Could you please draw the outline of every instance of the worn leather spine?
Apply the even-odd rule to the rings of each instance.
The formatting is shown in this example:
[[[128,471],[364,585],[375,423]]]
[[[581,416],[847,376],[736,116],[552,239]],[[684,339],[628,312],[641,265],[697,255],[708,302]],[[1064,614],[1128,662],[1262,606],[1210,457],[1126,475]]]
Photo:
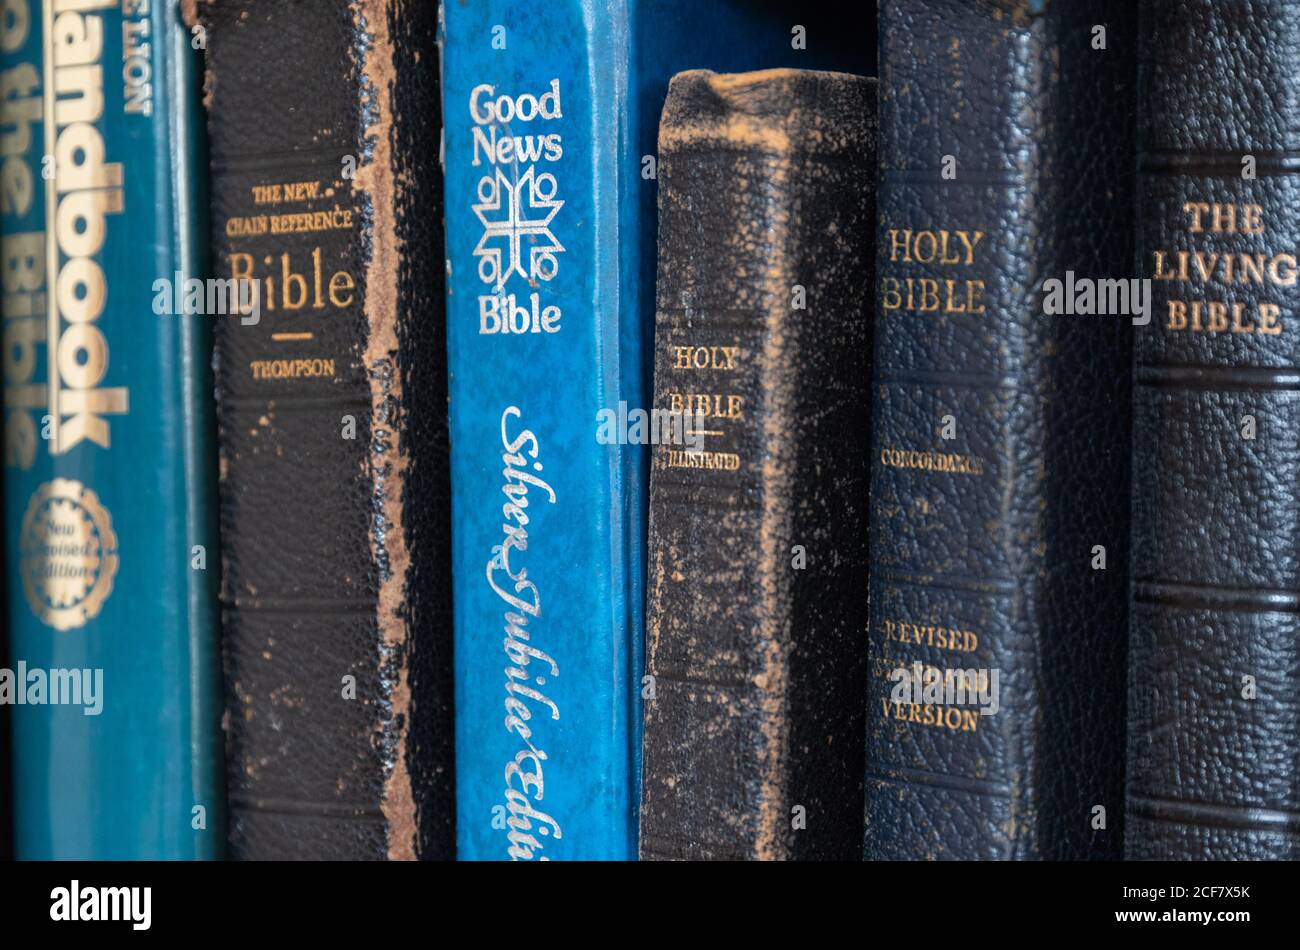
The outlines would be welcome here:
[[[876,80],[831,72],[775,70],[725,75],[701,71],[681,72],[670,84],[659,132],[659,215],[654,407],[681,414],[701,432],[700,442],[662,442],[653,448],[650,493],[647,662],[655,693],[645,704],[640,856],[644,859],[849,859],[860,854],[864,730],[865,618],[868,405],[876,132]]]
[[[440,118],[435,4],[403,0],[213,2],[197,5],[208,51],[206,89],[212,160],[214,273],[221,278],[258,277],[261,312],[255,324],[246,313],[217,321],[216,356],[220,432],[224,626],[232,854],[244,858],[374,859],[451,856],[453,851],[451,634],[441,178],[438,163]]]
[[[873,406],[870,643],[865,852],[870,859],[1076,859],[1117,857],[1121,852],[1127,585],[1131,317],[1046,315],[1043,282],[1073,273],[1092,280],[1133,277],[1133,174],[1134,12],[1127,0],[1063,3],[1052,0],[884,0],[881,5],[881,153]],[[906,692],[899,671],[916,672],[924,685],[947,675],[952,693]],[[961,700],[958,681],[978,694]]]
[[[1300,368],[1296,255],[1300,234],[1300,134],[1292,106],[1300,90],[1300,2],[1264,0],[1157,2],[1145,4],[1141,22],[1139,228],[1141,274],[1153,281],[1154,317],[1135,342],[1133,565],[1126,853],[1130,859],[1300,859],[1300,636],[1300,563],[1295,542],[1300,530],[1300,454],[1297,450]]]

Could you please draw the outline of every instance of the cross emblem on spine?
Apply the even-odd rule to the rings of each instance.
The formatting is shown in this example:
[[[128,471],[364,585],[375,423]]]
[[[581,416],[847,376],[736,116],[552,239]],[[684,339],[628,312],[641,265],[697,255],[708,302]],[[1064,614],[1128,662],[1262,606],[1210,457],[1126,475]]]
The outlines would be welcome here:
[[[550,281],[559,270],[555,255],[565,250],[550,230],[551,221],[565,202],[555,199],[557,184],[555,176],[549,173],[537,174],[533,165],[512,183],[499,168],[479,180],[478,201],[472,207],[485,230],[473,252],[478,259],[479,278],[499,291],[514,273],[530,281]]]

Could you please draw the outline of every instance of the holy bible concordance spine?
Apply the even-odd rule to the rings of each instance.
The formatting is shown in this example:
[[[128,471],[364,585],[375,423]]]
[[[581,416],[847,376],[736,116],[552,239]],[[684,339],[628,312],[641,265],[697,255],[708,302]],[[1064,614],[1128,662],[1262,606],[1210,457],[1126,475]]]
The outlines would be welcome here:
[[[240,858],[447,858],[453,853],[449,541],[442,235],[436,7],[425,0],[211,0],[198,8],[207,51],[207,102],[211,143],[213,270],[221,278],[258,281],[256,303],[216,324],[216,349],[232,852]]]
[[[1156,1],[1143,5],[1140,71],[1139,249],[1142,274],[1153,281],[1154,318],[1135,341],[1133,577],[1126,855],[1131,859],[1300,859],[1300,556],[1295,543],[1300,534],[1300,335],[1297,257],[1300,240],[1300,136],[1288,105],[1300,95],[1300,3],[1294,0]]]
[[[1068,859],[1116,857],[1121,849],[1127,584],[1130,315],[1048,315],[1045,283],[1133,277],[1133,94],[1135,25],[1130,3],[987,0],[884,0],[881,6],[881,146],[873,419],[866,856],[873,859]]]
[[[682,438],[658,443],[652,453],[647,596],[647,667],[655,693],[646,703],[640,856],[644,859],[851,859],[860,857],[863,783],[867,495],[868,373],[871,334],[877,86],[874,79],[828,72],[775,70],[726,76],[695,70],[673,77],[660,125],[655,411],[682,421]]]
[[[0,673],[0,700],[13,716],[15,856],[24,859],[196,859],[222,856],[225,828],[221,765],[214,445],[208,317],[175,304],[182,283],[202,277],[206,243],[197,58],[175,2],[123,3],[118,0],[19,0],[4,4],[0,51],[0,148],[4,197],[0,204],[0,273],[3,279],[5,446],[5,550],[11,654]]]

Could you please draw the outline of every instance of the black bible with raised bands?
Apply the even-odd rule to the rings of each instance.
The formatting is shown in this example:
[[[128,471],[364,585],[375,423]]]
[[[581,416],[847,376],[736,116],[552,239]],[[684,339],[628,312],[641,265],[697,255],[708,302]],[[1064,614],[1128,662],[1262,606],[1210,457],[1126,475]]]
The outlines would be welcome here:
[[[1156,0],[1143,5],[1140,71],[1139,251],[1142,274],[1154,284],[1154,321],[1135,340],[1133,605],[1126,851],[1130,859],[1300,859],[1300,450],[1300,341],[1297,248],[1300,238],[1300,133],[1294,104],[1300,96],[1300,3],[1295,0]]]

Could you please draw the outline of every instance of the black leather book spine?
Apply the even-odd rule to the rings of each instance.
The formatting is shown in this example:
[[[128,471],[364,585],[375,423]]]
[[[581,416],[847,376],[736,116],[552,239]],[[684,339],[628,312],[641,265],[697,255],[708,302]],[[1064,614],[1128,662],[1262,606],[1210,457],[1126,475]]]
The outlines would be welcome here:
[[[219,278],[259,280],[256,309],[216,320],[216,338],[231,849],[236,858],[372,859],[451,856],[453,850],[451,633],[442,229],[436,5],[426,0],[204,0],[196,8],[207,60],[206,97],[211,142],[213,273]]]
[[[1133,278],[1135,19],[1131,0],[883,0],[881,7],[881,142],[873,410],[868,724],[865,853],[871,859],[1085,859],[1121,854],[1127,591],[1131,323],[1128,315],[1046,315],[1043,284],[1052,280]]]
[[[640,851],[642,859],[753,859],[856,858],[861,834],[867,478],[868,407],[876,125],[876,80],[834,73],[776,70],[746,74],[681,73],[671,82],[659,132],[659,216],[654,411],[684,413],[699,441],[662,442],[653,448],[650,493],[647,664],[655,691],[646,697]]]
[[[1300,859],[1300,412],[1300,335],[1297,257],[1300,249],[1300,134],[1294,105],[1300,95],[1300,4],[1291,0],[1158,0],[1144,4],[1141,23],[1139,225],[1140,267],[1153,286],[1154,320],[1137,336],[1135,358],[1133,576],[1126,852],[1130,859]]]

